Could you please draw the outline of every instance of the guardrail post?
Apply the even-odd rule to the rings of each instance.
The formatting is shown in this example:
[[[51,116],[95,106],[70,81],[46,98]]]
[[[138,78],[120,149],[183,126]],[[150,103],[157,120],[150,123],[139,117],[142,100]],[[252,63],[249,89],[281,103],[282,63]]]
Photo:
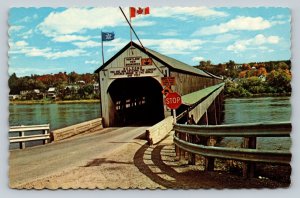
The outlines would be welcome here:
[[[20,145],[20,149],[25,149],[25,143],[26,142],[22,141],[18,144]],[[22,137],[26,136],[25,135],[24,131],[20,131],[22,132],[19,132],[19,136]]]
[[[205,170],[208,171],[213,171],[214,169],[214,164],[215,158],[211,157],[206,157],[205,160]],[[207,145],[210,146],[214,146],[216,143],[216,138],[211,136],[210,136],[207,141]]]
[[[175,146],[176,160],[180,160],[180,149],[176,144]],[[175,136],[179,138],[179,132],[175,131]]]
[[[190,165],[194,165],[196,164],[195,155],[194,153],[190,153],[189,151],[188,156],[188,164]],[[195,135],[193,135],[189,134],[188,137],[188,141],[191,143],[195,143],[195,139],[196,139]]]
[[[46,130],[48,129],[44,130],[44,135],[47,135],[48,134],[48,130]],[[48,139],[46,139],[42,142],[45,144],[49,143],[48,142]]]
[[[256,166],[254,162],[243,162],[243,166],[242,164],[243,170],[243,177],[246,178],[250,177],[250,178],[254,177],[255,173],[255,166]],[[256,137],[245,137],[244,139],[243,146],[244,148],[255,149],[256,149]]]
[[[181,159],[185,160],[185,156],[186,152],[184,149],[180,149],[180,159]],[[180,139],[186,141],[187,141],[187,133],[180,133]]]

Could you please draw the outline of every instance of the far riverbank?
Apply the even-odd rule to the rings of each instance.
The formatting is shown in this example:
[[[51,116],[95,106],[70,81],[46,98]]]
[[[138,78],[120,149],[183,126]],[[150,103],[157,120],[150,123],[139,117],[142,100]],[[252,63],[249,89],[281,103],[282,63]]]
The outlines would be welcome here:
[[[253,98],[268,97],[291,97],[291,92],[287,92],[289,93],[265,93],[253,94],[245,96],[236,96],[238,95],[234,96],[225,94],[225,97],[230,99],[231,98]]]
[[[19,100],[10,101],[9,103],[12,104],[70,104],[87,103],[100,103],[100,100],[98,99],[91,99],[89,100],[57,100],[59,101],[51,100],[21,100],[23,101]]]

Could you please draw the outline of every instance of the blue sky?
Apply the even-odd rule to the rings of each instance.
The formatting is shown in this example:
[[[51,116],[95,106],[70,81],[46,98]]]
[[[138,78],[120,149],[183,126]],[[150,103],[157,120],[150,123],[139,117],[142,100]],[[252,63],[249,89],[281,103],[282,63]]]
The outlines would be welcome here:
[[[237,8],[177,7],[150,7],[150,15],[138,16],[132,19],[132,24],[145,46],[191,65],[196,65],[202,60],[211,60],[214,64],[227,62],[231,60],[240,63],[290,59],[291,55],[290,48],[290,10],[286,8]],[[19,76],[64,72],[91,73],[102,64],[101,47],[101,31],[115,31],[115,40],[104,43],[105,60],[109,59],[130,41],[129,28],[118,7],[94,8],[12,8],[9,13],[9,74],[15,73]],[[123,9],[128,15],[128,8]]]

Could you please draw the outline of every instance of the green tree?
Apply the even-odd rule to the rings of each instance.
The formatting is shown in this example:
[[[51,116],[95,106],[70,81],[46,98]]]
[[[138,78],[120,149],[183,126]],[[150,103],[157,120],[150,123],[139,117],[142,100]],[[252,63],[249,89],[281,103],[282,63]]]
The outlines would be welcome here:
[[[289,69],[289,67],[285,62],[281,62],[279,63],[278,64],[278,69],[285,70]]]
[[[19,83],[19,79],[15,73],[13,73],[9,78],[8,83],[10,90],[10,94],[19,94],[20,92]]]
[[[278,71],[274,70],[268,74],[266,79],[269,86],[273,87],[274,88],[274,92],[279,93],[284,93],[291,92],[291,75],[289,70],[285,70],[279,69]]]

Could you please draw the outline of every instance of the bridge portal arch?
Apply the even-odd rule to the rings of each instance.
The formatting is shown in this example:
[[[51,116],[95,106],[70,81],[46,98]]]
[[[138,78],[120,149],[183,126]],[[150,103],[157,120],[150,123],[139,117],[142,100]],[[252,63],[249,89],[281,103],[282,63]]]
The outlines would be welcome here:
[[[130,78],[119,78],[114,80],[109,86],[106,93],[110,99],[111,112],[110,119],[110,126],[123,126],[135,124],[139,125],[151,125],[156,123],[164,119],[164,107],[162,91],[162,86],[155,78],[151,77],[134,77]]]

